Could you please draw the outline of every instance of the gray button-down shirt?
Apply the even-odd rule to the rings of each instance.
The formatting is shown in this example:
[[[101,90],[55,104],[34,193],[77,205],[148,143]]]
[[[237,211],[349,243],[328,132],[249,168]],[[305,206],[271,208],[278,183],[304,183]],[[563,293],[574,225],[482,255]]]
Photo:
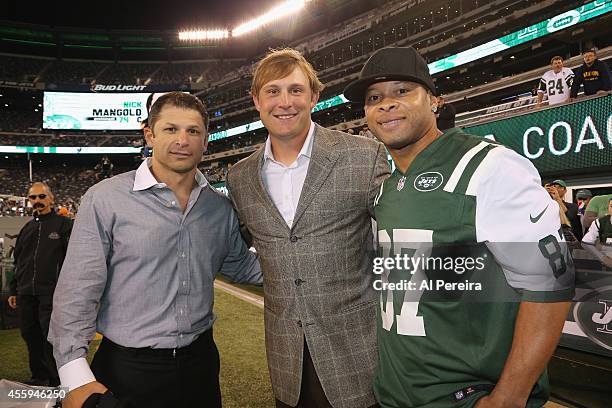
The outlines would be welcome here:
[[[213,281],[218,271],[234,281],[262,283],[261,270],[254,254],[249,251],[240,235],[238,221],[229,200],[210,186],[198,170],[196,177],[197,185],[192,191],[184,213],[173,192],[163,183],[158,183],[150,171],[150,158],[135,171],[125,173],[95,185],[83,196],[55,293],[49,336],[63,385],[73,388],[77,387],[76,372],[68,373],[71,363],[86,356],[88,345],[96,330],[115,343],[128,347],[177,348],[186,346],[211,327],[215,318],[213,311]],[[92,375],[83,370],[83,361],[78,366],[82,374]]]

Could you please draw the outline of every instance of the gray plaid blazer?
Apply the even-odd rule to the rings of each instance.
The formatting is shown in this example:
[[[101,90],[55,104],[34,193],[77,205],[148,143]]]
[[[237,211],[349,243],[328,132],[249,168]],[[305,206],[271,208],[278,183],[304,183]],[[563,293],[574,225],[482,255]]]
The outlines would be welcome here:
[[[307,343],[316,371],[329,402],[336,408],[356,408],[372,406],[375,402],[372,387],[373,373],[377,360],[375,309],[378,299],[373,287],[372,259],[373,255],[371,220],[374,200],[384,179],[390,174],[384,146],[373,140],[323,128],[316,125],[310,163],[297,208],[292,228],[288,227],[264,187],[261,173],[264,157],[263,147],[231,168],[226,183],[246,237],[257,250],[264,275],[266,351],[274,397],[294,407],[299,399],[301,382],[304,338]]]

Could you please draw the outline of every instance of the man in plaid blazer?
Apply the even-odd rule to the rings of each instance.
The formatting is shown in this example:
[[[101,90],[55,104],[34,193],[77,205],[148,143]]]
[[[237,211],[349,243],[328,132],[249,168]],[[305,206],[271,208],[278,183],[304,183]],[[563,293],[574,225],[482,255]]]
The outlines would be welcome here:
[[[317,103],[322,86],[310,64],[296,50],[286,49],[272,52],[259,63],[253,77],[252,92],[254,103],[269,134],[265,147],[233,166],[228,175],[228,188],[243,227],[243,233],[257,250],[264,275],[266,348],[271,380],[277,407],[362,408],[377,406],[372,389],[373,372],[377,359],[375,324],[375,305],[378,299],[373,288],[372,260],[373,256],[371,221],[374,199],[389,171],[385,148],[376,141],[326,129],[311,122],[311,110]]]

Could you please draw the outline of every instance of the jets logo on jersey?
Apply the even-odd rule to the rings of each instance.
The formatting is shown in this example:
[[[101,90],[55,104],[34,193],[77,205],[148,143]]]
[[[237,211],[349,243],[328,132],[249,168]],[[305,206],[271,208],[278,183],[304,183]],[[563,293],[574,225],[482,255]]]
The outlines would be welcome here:
[[[435,190],[441,186],[443,182],[443,177],[441,173],[435,172],[428,172],[420,174],[416,177],[414,183],[414,187],[416,190],[426,192]]]

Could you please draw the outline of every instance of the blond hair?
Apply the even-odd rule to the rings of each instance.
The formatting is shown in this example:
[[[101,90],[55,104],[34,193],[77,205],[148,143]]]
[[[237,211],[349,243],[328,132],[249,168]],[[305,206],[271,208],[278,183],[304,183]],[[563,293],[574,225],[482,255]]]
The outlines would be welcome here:
[[[303,56],[299,51],[289,48],[285,48],[271,51],[258,64],[253,74],[253,78],[251,86],[251,94],[256,97],[264,85],[270,81],[283,78],[291,74],[296,67],[299,67],[307,78],[312,92],[319,93],[324,89],[324,85],[320,81],[317,76],[316,72],[312,66]]]

